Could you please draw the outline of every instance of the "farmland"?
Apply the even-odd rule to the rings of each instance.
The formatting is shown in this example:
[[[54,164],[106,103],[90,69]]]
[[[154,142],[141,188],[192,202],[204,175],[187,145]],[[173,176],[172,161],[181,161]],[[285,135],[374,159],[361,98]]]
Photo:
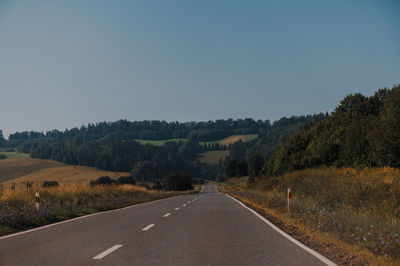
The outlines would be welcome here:
[[[217,144],[217,143],[224,146],[229,146],[229,145],[241,140],[242,141],[244,142],[252,140],[256,138],[258,134],[250,134],[246,135],[235,135],[216,141],[200,141],[199,143],[203,145],[208,145]],[[134,140],[144,145],[149,144],[157,146],[162,146],[167,142],[186,142],[189,140],[187,139],[176,139],[156,140],[150,140],[136,139]]]
[[[162,146],[167,142],[185,142],[189,140],[185,139],[175,139],[157,140],[150,140],[136,139],[134,140],[144,145],[149,144],[157,146]]]
[[[26,158],[28,159],[10,159],[0,160],[0,180],[5,187],[9,187],[13,182],[17,186],[24,186],[28,182],[33,182],[34,184],[41,184],[45,181],[55,180],[61,184],[84,183],[89,183],[89,181],[96,179],[101,176],[109,176],[112,178],[117,178],[120,176],[126,176],[130,173],[103,171],[95,168],[80,166],[65,165],[51,160],[45,160]]]
[[[200,144],[206,145],[210,145],[218,143],[219,144],[223,146],[229,146],[229,145],[239,141],[245,142],[250,141],[256,138],[257,138],[257,134],[249,134],[247,135],[233,135],[229,137],[222,139],[223,140],[214,141],[200,142]]]

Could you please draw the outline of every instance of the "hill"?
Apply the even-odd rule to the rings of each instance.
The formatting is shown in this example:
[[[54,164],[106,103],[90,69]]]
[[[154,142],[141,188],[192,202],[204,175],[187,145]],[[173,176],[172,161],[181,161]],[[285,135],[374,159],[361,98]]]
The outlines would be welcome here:
[[[44,169],[58,167],[62,166],[62,164],[58,162],[50,160],[44,160],[28,158],[17,158],[13,159],[8,159],[0,160],[0,182],[4,182],[10,180],[15,179],[22,176],[28,175],[37,171]]]
[[[24,186],[28,181],[37,184],[41,184],[45,181],[55,180],[61,184],[76,183],[89,183],[89,181],[94,180],[101,176],[109,176],[112,178],[117,178],[120,176],[128,176],[130,173],[104,171],[94,168],[82,166],[69,166],[50,160],[29,159],[6,159],[0,161],[0,174],[1,172],[0,181],[4,186],[8,187],[15,183],[16,186]]]

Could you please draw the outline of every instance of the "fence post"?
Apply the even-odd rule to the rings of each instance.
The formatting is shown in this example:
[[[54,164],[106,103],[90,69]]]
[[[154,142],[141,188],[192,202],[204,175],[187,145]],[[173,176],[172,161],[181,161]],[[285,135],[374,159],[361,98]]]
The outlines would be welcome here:
[[[287,197],[287,202],[288,206],[287,204],[288,210],[288,212],[290,212],[290,208],[291,198],[291,188],[288,188]]]
[[[35,200],[36,210],[39,211],[40,203],[39,205],[40,201],[40,197],[39,192],[35,192]]]

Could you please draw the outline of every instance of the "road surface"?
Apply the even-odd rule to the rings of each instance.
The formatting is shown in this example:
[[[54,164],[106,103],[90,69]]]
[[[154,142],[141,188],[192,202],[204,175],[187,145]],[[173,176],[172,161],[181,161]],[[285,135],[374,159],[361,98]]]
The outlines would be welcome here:
[[[0,265],[143,265],[325,265],[322,261],[278,233],[250,211],[231,198],[217,192],[215,185],[206,185],[200,194],[175,197],[156,201],[122,209],[89,216],[33,231],[0,239]]]

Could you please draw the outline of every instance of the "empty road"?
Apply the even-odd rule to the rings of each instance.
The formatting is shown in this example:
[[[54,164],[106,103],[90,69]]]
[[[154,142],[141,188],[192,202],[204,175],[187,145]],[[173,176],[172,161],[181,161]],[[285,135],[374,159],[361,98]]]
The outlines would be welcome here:
[[[0,265],[143,265],[326,265],[322,261],[281,235],[253,213],[228,196],[218,193],[214,185],[206,185],[200,194],[188,195],[165,199],[81,218],[22,234],[0,238]]]

